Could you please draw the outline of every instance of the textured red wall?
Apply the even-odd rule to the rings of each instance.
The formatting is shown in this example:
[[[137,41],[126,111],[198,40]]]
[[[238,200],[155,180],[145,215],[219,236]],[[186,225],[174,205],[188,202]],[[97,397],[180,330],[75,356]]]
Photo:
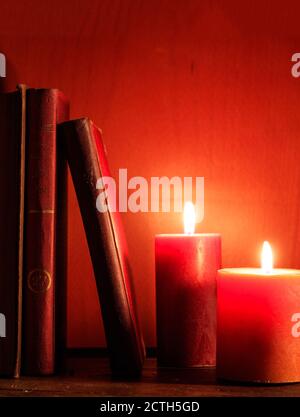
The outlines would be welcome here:
[[[18,81],[34,86],[60,87],[68,96],[72,104],[71,117],[90,116],[103,130],[112,171],[116,176],[119,168],[128,168],[129,176],[140,175],[148,178],[152,175],[205,176],[205,218],[197,231],[217,231],[222,233],[224,266],[258,265],[260,243],[266,238],[273,243],[277,266],[300,267],[300,228],[299,224],[300,178],[300,115],[299,106],[300,80],[291,76],[291,55],[300,51],[299,2],[250,1],[142,0],[20,1],[12,0],[8,2],[0,1],[0,51],[6,54],[8,61],[8,77],[1,89],[12,89]],[[95,285],[85,239],[74,193],[71,188],[69,200],[69,346],[92,346],[105,344]],[[153,238],[156,233],[182,231],[181,216],[177,214],[143,214],[123,215],[128,240],[137,291],[139,309],[147,345],[155,345],[155,336]]]

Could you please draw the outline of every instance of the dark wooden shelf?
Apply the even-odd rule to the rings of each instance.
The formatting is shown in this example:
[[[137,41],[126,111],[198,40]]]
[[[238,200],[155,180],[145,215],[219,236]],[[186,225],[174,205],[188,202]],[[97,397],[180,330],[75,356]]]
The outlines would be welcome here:
[[[244,386],[216,382],[214,369],[172,370],[157,371],[155,359],[147,359],[141,380],[137,381],[115,380],[111,379],[107,358],[89,358],[77,357],[68,359],[68,375],[48,377],[22,377],[18,379],[0,379],[0,396],[104,396],[172,396],[217,397],[255,397],[278,396],[295,396],[300,397],[300,384],[275,385],[271,386]]]

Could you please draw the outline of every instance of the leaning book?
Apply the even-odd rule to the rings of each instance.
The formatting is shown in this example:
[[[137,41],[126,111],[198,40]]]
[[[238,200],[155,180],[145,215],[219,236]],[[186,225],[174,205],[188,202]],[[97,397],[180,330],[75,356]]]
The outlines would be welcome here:
[[[143,341],[139,326],[134,297],[132,278],[124,236],[120,220],[119,213],[111,209],[111,203],[109,194],[106,212],[100,212],[96,206],[98,194],[97,183],[104,177],[110,176],[107,159],[101,132],[94,123],[86,118],[62,123],[59,127],[59,138],[62,142],[70,169],[81,213],[93,266],[102,313],[112,372],[114,375],[137,376],[141,373],[145,353]]]

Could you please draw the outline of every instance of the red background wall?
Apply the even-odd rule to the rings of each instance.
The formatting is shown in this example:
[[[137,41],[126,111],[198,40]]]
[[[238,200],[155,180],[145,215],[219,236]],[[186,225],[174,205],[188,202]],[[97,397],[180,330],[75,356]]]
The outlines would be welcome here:
[[[8,77],[1,85],[2,90],[13,89],[16,83],[21,82],[37,87],[58,87],[64,91],[72,103],[71,117],[90,116],[103,130],[112,172],[116,176],[119,168],[128,168],[128,176],[205,176],[205,218],[197,231],[217,231],[223,234],[223,266],[258,265],[261,241],[268,239],[273,245],[277,266],[300,267],[299,203],[300,199],[300,117],[299,104],[300,80],[291,76],[291,55],[300,51],[299,2],[252,1],[140,0],[39,1],[2,0],[0,4],[0,51],[6,54],[8,61]],[[96,346],[105,344],[95,284],[74,191],[70,186],[69,205],[69,346]],[[155,308],[153,241],[155,233],[182,231],[180,214],[128,214],[123,215],[135,278],[139,310],[146,341],[149,346],[155,345]]]

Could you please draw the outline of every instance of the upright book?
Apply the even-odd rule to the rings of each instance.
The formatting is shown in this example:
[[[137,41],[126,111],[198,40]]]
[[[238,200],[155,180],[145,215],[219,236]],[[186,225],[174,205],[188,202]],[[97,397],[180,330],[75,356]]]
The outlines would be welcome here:
[[[59,329],[64,320],[63,313],[55,320],[55,294],[61,287],[65,288],[65,272],[63,264],[66,255],[63,251],[63,241],[66,237],[61,233],[65,227],[61,222],[66,222],[64,215],[62,206],[58,201],[65,201],[66,191],[61,185],[66,184],[65,175],[58,167],[62,168],[57,149],[57,142],[56,129],[57,123],[67,120],[69,108],[68,102],[63,94],[58,89],[28,89],[27,94],[27,117],[26,140],[27,151],[26,174],[26,200],[25,204],[26,222],[24,248],[25,257],[24,270],[24,293],[23,358],[22,369],[26,375],[45,375],[55,373],[55,328]],[[59,308],[65,307],[66,302],[60,299]],[[59,251],[56,251],[56,240],[59,245]]]
[[[126,244],[123,234],[118,213],[111,209],[111,202],[108,194],[108,210],[101,212],[97,209],[96,204],[99,192],[97,186],[103,177],[110,175],[100,130],[87,118],[62,123],[59,128],[59,139],[64,145],[66,154],[77,196],[85,229],[98,290],[108,348],[110,353],[111,367],[113,375],[136,376],[140,374],[145,354],[143,341],[138,323],[133,292],[131,274],[127,255]]]
[[[0,191],[2,201],[0,205],[0,301],[1,324],[0,337],[0,375],[18,377],[20,372],[21,340],[22,286],[23,266],[23,236],[24,214],[24,191],[25,169],[25,124],[26,90],[25,86],[20,86],[16,92],[0,94]]]

